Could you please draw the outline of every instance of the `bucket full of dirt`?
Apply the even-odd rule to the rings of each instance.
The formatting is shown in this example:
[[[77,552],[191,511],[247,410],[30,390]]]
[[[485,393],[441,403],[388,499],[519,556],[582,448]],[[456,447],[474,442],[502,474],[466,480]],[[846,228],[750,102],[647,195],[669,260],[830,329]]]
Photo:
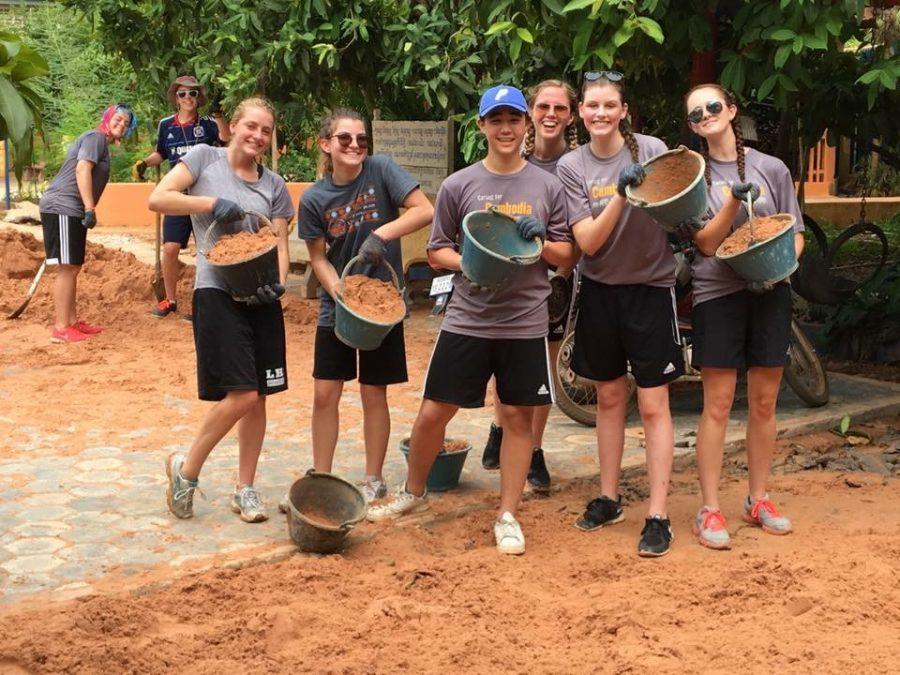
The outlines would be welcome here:
[[[430,492],[446,491],[457,487],[468,454],[472,447],[470,443],[463,439],[452,439],[446,438],[440,451],[426,479],[426,489]],[[400,449],[408,462],[409,450],[409,438],[403,438],[400,443]]]
[[[499,288],[511,282],[522,267],[536,263],[540,258],[542,251],[542,244],[539,238],[526,240],[519,234],[517,224],[513,218],[494,211],[473,211],[466,215],[462,224],[463,236],[461,265],[464,276],[476,284],[489,288]]]
[[[254,221],[255,231],[241,231],[234,234],[221,234],[218,230],[218,222],[214,220],[206,233],[203,253],[207,261],[216,271],[225,284],[233,298],[238,301],[246,301],[256,295],[257,289],[261,286],[274,284],[280,282],[277,253],[277,236],[274,228],[268,218],[256,212],[247,212],[247,216]],[[219,234],[214,244],[210,245],[214,233]]]
[[[704,158],[698,153],[681,146],[650,159],[643,164],[646,175],[640,186],[626,186],[626,197],[631,204],[643,210],[654,219],[667,231],[672,232],[678,224],[691,218],[698,218],[707,212],[707,189],[704,178],[706,164]]]
[[[393,283],[360,274],[349,275],[350,268],[358,261],[358,256],[350,260],[344,268],[335,297],[335,335],[348,346],[361,350],[373,350],[379,347],[386,336],[397,324],[403,321],[406,315],[406,304],[400,290],[397,275],[391,266],[385,261],[381,262],[390,272]]]
[[[725,239],[716,251],[716,257],[726,263],[740,276],[747,281],[776,283],[790,276],[798,268],[793,233],[795,216],[784,213],[770,216],[752,218],[752,231],[751,222],[745,223]]]
[[[347,535],[366,515],[366,503],[363,494],[351,483],[330,473],[317,472],[311,469],[307,474],[294,482],[289,490],[287,520],[290,537],[301,551],[316,553],[332,553],[342,549]]]

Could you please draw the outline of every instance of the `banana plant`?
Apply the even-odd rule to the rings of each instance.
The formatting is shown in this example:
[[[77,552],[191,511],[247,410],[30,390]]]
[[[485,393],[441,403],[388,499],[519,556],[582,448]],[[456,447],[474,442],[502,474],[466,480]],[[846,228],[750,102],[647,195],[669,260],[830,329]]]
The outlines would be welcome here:
[[[49,74],[49,68],[45,59],[32,48],[22,42],[19,36],[10,32],[0,31],[0,137],[8,139],[13,148],[14,162],[13,166],[17,179],[21,181],[22,173],[32,156],[33,136],[35,131],[41,132],[41,115],[43,107],[40,96],[30,82],[34,78]]]

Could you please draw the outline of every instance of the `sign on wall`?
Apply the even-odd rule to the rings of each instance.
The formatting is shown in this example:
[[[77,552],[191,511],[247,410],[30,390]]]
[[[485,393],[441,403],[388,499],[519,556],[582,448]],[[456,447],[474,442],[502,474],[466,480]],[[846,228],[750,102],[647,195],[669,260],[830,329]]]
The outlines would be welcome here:
[[[453,134],[453,123],[449,120],[437,122],[409,121],[390,121],[374,120],[372,124],[373,136],[373,152],[388,155],[419,181],[423,190],[430,195],[435,195],[441,183],[453,170],[454,139]]]

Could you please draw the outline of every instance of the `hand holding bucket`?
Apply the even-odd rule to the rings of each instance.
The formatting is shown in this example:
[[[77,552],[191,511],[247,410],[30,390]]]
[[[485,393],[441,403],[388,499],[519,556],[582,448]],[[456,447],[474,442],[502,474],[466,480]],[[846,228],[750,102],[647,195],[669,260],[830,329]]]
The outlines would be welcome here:
[[[539,235],[529,240],[520,236],[518,220],[496,209],[481,211],[474,211],[466,215],[462,224],[463,238],[461,268],[464,276],[478,286],[495,289],[505,286],[513,280],[521,268],[535,263],[540,259],[543,248],[543,244]]]
[[[273,287],[280,284],[280,276],[278,266],[277,241],[267,248],[252,255],[246,259],[224,263],[217,263],[209,260],[208,255],[212,248],[212,236],[214,231],[218,230],[220,224],[219,220],[213,220],[203,237],[200,253],[206,258],[209,265],[215,269],[234,299],[240,302],[252,302],[258,299],[257,290],[266,286]],[[246,215],[257,220],[256,233],[265,225],[278,234],[271,222],[265,215],[252,211],[247,211]]]
[[[342,297],[342,291],[345,280],[350,270],[357,262],[361,262],[359,255],[347,262],[343,270],[335,296],[335,334],[341,342],[355,349],[364,350],[372,350],[379,347],[389,332],[404,319],[386,322],[380,322],[370,318],[362,316],[348,307]],[[386,260],[382,260],[381,265],[389,271],[394,286],[400,294],[400,284],[396,273],[393,268]]]

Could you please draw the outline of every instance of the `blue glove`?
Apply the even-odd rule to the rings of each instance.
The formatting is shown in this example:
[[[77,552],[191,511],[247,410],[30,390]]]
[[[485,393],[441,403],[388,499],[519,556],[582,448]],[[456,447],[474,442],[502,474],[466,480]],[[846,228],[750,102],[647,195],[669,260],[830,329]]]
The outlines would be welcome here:
[[[750,292],[757,294],[762,294],[773,290],[776,285],[768,281],[756,282],[750,281],[747,283],[747,287]]]
[[[212,214],[214,218],[218,223],[225,224],[243,220],[246,214],[237,203],[227,199],[222,198],[218,198],[215,202],[213,207]]]
[[[277,303],[282,295],[285,293],[285,287],[279,283],[261,286],[257,289],[255,296],[251,296],[247,303],[250,305],[267,305]]]
[[[84,216],[82,220],[82,225],[87,229],[92,229],[97,223],[96,215],[94,210],[85,210]]]
[[[358,254],[360,262],[365,264],[378,265],[381,263],[386,253],[386,241],[378,235],[372,232],[365,240],[358,250]]]
[[[531,240],[535,237],[539,237],[542,242],[546,239],[546,226],[539,220],[535,217],[530,215],[524,215],[516,219],[517,227],[520,236],[527,240]]]
[[[700,217],[695,217],[684,220],[675,226],[674,232],[679,239],[689,241],[693,239],[694,234],[705,226],[707,222],[707,219]]]
[[[642,165],[635,163],[626,167],[620,172],[617,185],[617,191],[620,196],[625,197],[625,192],[626,186],[636,186],[642,183],[646,175],[646,173]]]
[[[757,184],[748,182],[734,183],[731,187],[732,196],[740,202],[745,203],[749,194],[751,202],[755,202],[760,197],[760,190]]]

